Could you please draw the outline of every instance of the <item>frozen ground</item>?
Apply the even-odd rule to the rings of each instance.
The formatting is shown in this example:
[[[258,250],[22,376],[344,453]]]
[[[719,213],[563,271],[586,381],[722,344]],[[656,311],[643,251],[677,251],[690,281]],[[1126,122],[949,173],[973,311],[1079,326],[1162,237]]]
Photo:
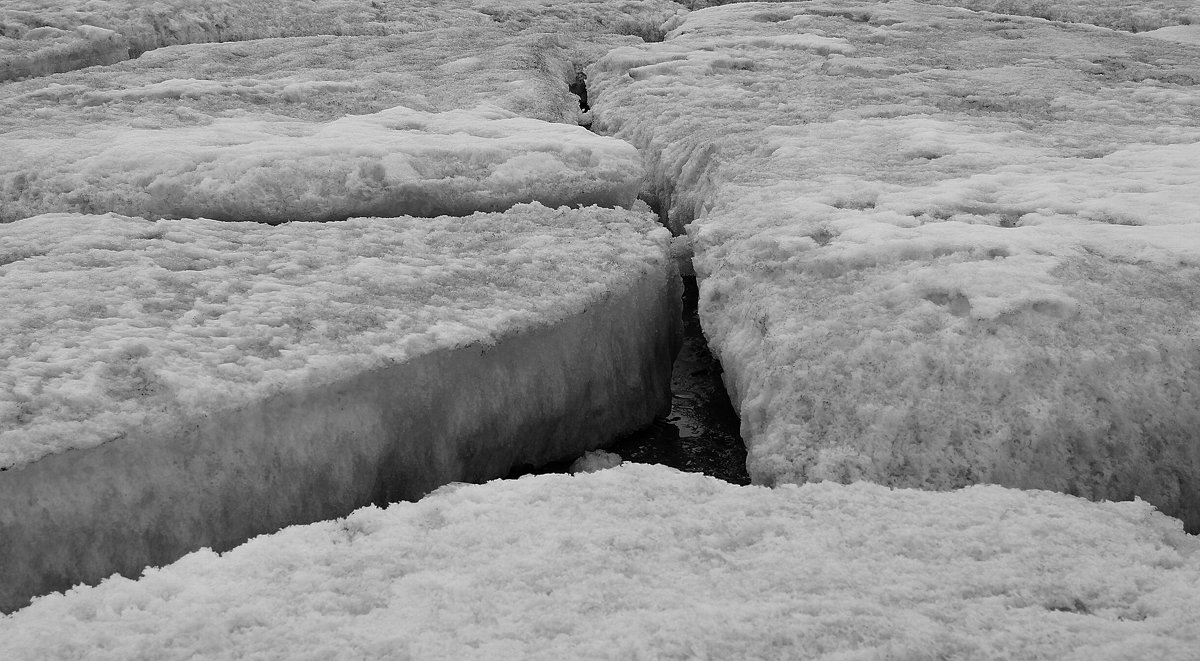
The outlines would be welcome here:
[[[414,498],[447,481],[485,479],[506,474],[513,465],[563,459],[647,424],[669,404],[670,363],[677,343],[679,284],[666,233],[648,212],[521,206],[505,214],[476,214],[468,217],[357,219],[338,223],[269,225],[201,220],[151,221],[121,217],[41,216],[0,226],[0,307],[7,311],[0,326],[0,505],[1,609],[9,609],[29,596],[171,560],[199,546],[229,547],[248,537],[292,523],[336,516],[375,499]]]
[[[1191,661],[1200,647],[1200,543],[1145,503],[1098,504],[1058,494],[978,486],[947,494],[828,483],[772,489],[738,486],[661,467],[629,464],[589,474],[536,476],[475,486],[451,485],[418,502],[361,510],[348,517],[262,536],[222,556],[202,550],[134,581],[118,577],[97,586],[49,596],[0,621],[0,656],[15,661],[85,657],[92,659],[655,659],[1018,659]]]
[[[751,3],[697,11],[676,22],[663,43],[616,49],[588,70],[596,129],[638,144],[653,175],[645,193],[663,203],[676,230],[688,224],[701,286],[700,315],[742,419],[752,478],[759,483],[866,479],[896,485],[943,489],[983,481],[1121,500],[1136,494],[1200,527],[1200,353],[1200,233],[1200,169],[1200,49],[1120,33],[1018,17],[983,18],[968,12],[900,1],[888,3]]]

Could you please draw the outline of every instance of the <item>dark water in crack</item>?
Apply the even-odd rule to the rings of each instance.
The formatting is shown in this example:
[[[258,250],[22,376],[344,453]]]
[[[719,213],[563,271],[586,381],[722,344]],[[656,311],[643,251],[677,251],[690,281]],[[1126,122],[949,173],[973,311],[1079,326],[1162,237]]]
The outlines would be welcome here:
[[[625,461],[666,465],[683,471],[703,473],[732,483],[744,485],[750,482],[745,466],[746,450],[739,434],[739,421],[721,381],[721,366],[708,349],[697,315],[697,285],[694,277],[685,277],[683,304],[683,345],[673,367],[672,382],[672,412],[665,418],[656,419],[649,427],[619,439],[603,449],[618,454]],[[529,473],[565,472],[572,461],[564,461],[540,467],[518,467],[508,477],[513,478]]]

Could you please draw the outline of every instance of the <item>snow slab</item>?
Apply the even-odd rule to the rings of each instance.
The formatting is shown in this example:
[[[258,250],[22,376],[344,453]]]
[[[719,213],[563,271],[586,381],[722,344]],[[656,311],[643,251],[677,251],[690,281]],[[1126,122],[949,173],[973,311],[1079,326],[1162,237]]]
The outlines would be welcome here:
[[[602,0],[566,0],[548,5],[538,0],[304,0],[158,0],[151,4],[135,0],[8,0],[0,11],[0,81],[44,75],[122,61],[161,47],[195,43],[245,41],[269,38],[326,35],[355,36],[418,32],[434,28],[454,26],[484,30],[499,26],[505,30],[569,31],[587,34],[605,33],[655,37],[659,25],[680,9],[670,0],[638,0],[616,4]],[[486,34],[481,34],[481,43],[486,43]]]
[[[0,149],[12,157],[0,164],[2,187],[0,223],[49,212],[114,213],[150,218],[206,218],[268,222],[339,220],[354,216],[463,215],[476,211],[502,211],[517,203],[537,201],[549,206],[572,205],[633,206],[641,179],[640,157],[630,144],[591,133],[582,127],[524,118],[494,107],[429,114],[399,106],[378,113],[345,117],[325,123],[222,118],[201,126],[168,129],[99,129],[63,139],[0,138]]]
[[[383,36],[278,38],[229,43],[208,43],[160,49],[120,64],[6,83],[0,96],[0,133],[8,138],[68,137],[103,126],[160,129],[205,125],[217,118],[263,117],[325,122],[347,115],[372,114],[398,105],[427,112],[467,109],[487,103],[532,119],[580,124],[579,101],[567,88],[576,78],[576,67],[594,60],[610,48],[641,41],[635,37],[603,36],[575,39],[556,34],[505,31],[499,28],[455,27]]]
[[[1193,660],[1200,645],[1200,542],[1145,503],[1093,503],[1060,494],[979,485],[951,493],[895,490],[872,484],[742,487],[658,466],[627,464],[606,471],[444,487],[419,502],[364,508],[341,520],[299,526],[253,540],[221,556],[204,549],[133,580],[119,577],[44,598],[0,621],[0,655],[12,661],[51,659],[592,659],[1060,659],[1064,661]]]
[[[700,317],[742,421],[750,474],[757,484],[866,479],[890,485],[942,489],[980,482],[1057,490],[1096,499],[1143,498],[1200,531],[1200,141],[1200,49],[1107,30],[1018,17],[997,17],[899,0],[892,2],[745,3],[694,12],[672,23],[665,42],[616,49],[588,70],[596,129],[639,145],[651,174],[644,195],[660,200],[677,232],[687,229],[700,282]]]
[[[643,426],[669,405],[670,366],[678,343],[680,286],[666,233],[651,213],[593,208],[552,210],[536,204],[468,217],[357,219],[334,223],[292,223],[275,227],[252,223],[47,215],[0,226],[0,483],[0,609],[10,610],[37,594],[121,572],[130,575],[203,546],[224,548],[288,524],[330,518],[382,499],[414,498],[448,481],[486,479],[506,474],[512,466],[565,459]]]

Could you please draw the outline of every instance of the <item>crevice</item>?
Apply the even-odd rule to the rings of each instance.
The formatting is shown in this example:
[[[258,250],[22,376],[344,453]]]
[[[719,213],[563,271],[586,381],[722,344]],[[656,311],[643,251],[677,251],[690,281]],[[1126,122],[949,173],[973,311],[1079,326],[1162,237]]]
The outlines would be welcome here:
[[[585,72],[579,71],[576,75],[574,82],[570,83],[568,87],[571,93],[577,97],[580,110],[585,113],[590,112],[590,106],[588,102],[588,96]]]
[[[751,483],[746,467],[746,449],[739,432],[740,421],[721,380],[722,367],[708,348],[698,317],[698,288],[695,276],[685,276],[683,280],[683,345],[672,369],[672,409],[669,415],[655,419],[651,425],[614,441],[602,449],[616,454],[626,461],[665,465],[682,471],[702,473],[735,484],[746,485]],[[514,467],[508,476],[511,480],[526,474],[567,473],[576,458],[572,458],[536,467],[528,464]]]

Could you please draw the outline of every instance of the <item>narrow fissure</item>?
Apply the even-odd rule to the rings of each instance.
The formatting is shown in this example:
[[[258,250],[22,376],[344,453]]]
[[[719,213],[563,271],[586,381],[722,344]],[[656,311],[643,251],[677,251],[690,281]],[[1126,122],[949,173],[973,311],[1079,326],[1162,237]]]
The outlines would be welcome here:
[[[746,485],[750,480],[746,467],[746,450],[739,433],[740,421],[721,381],[722,367],[709,350],[698,317],[698,287],[694,276],[685,276],[683,300],[683,344],[673,366],[672,377],[672,410],[668,416],[656,419],[650,426],[618,439],[603,449],[616,454],[626,461],[664,465],[688,472],[700,472],[735,484]],[[568,473],[575,458],[536,467],[525,465],[515,467],[507,477],[512,480],[525,474]]]
[[[687,472],[700,472],[735,484],[746,485],[750,480],[746,467],[746,449],[740,434],[740,421],[721,380],[722,367],[709,349],[698,316],[698,285],[688,263],[682,278],[684,287],[682,313],[683,342],[672,368],[672,408],[668,416],[656,419],[647,427],[617,439],[603,449],[620,456],[623,461],[665,465]],[[525,474],[568,473],[577,457],[540,466],[520,465],[513,468],[507,477],[512,480]],[[580,110],[584,113],[582,125],[591,129],[590,107],[585,74],[577,69],[576,78],[568,88],[578,99]],[[670,227],[665,206],[655,196],[643,195],[639,198],[648,204],[663,225]]]

